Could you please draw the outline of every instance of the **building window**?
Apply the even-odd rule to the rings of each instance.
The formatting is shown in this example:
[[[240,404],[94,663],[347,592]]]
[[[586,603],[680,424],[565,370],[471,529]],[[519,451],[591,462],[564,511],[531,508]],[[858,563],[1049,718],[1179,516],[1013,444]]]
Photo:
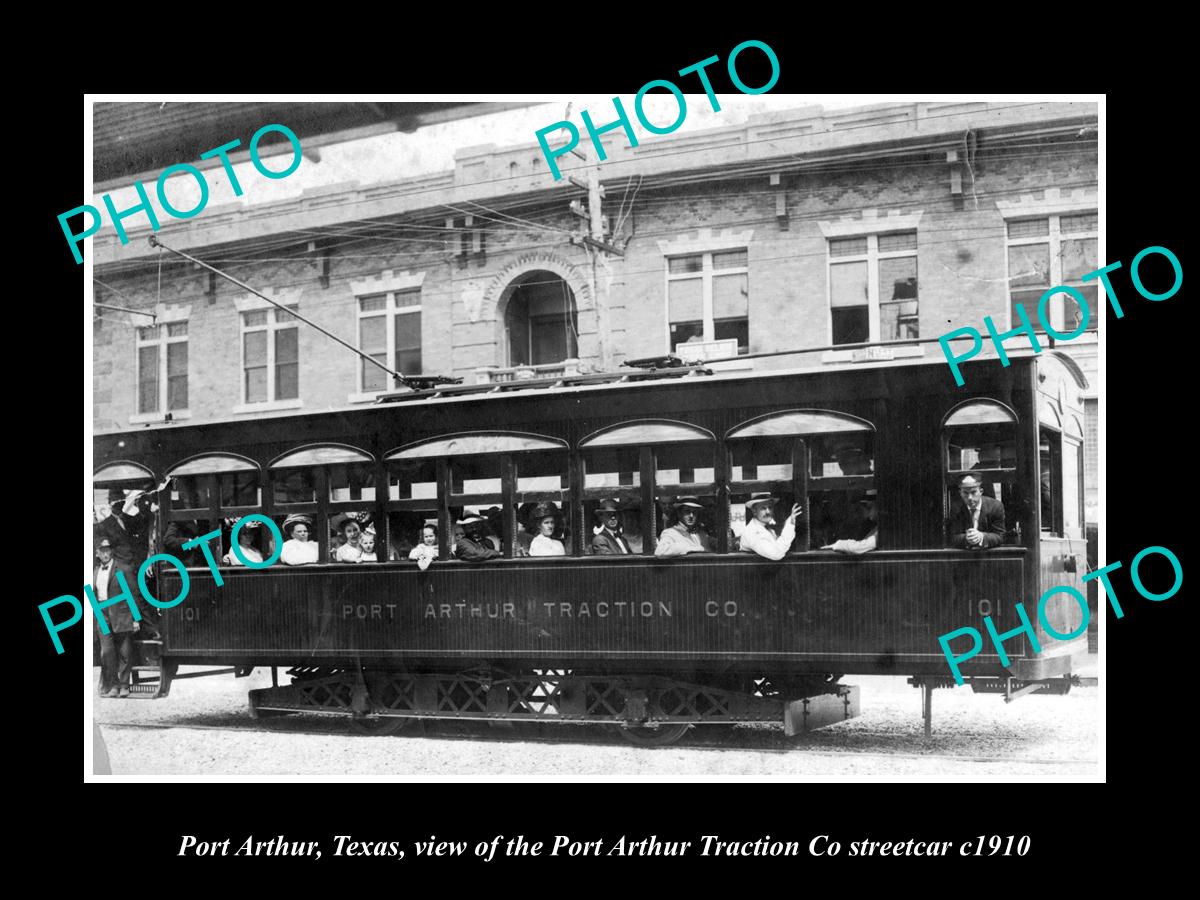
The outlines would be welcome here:
[[[828,243],[831,320],[831,343],[835,345],[871,342],[910,340],[919,338],[919,316],[917,262],[917,238],[916,231],[831,238]]]
[[[271,308],[242,313],[242,357],[245,403],[254,403],[298,399],[298,321],[284,309]],[[296,310],[297,306],[292,304],[287,310]]]
[[[737,340],[739,354],[749,353],[748,304],[748,252],[745,248],[668,257],[667,283],[670,348],[692,341]]]
[[[359,297],[359,346],[363,353],[405,375],[419,375],[422,371],[421,348],[421,310],[419,290],[404,290]],[[387,390],[389,386],[387,373],[367,360],[360,360],[360,390],[365,393]]]
[[[174,322],[166,324],[137,328],[137,357],[138,414],[156,414],[188,409],[188,361],[187,322]]]
[[[1021,322],[1014,308],[1021,303],[1034,329],[1043,330],[1038,314],[1039,299],[1053,285],[1069,285],[1080,291],[1094,310],[1097,296],[1096,282],[1085,284],[1080,278],[1098,268],[1097,212],[1085,212],[1007,221],[1010,326]],[[1062,333],[1072,332],[1081,320],[1082,313],[1075,299],[1068,294],[1062,293],[1053,296],[1047,305],[1047,318],[1053,329]]]

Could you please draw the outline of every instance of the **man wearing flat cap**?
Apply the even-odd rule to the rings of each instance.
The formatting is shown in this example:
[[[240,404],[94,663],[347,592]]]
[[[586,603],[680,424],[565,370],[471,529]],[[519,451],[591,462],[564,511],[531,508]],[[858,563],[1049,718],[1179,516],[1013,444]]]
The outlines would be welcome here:
[[[595,533],[591,541],[591,552],[595,555],[628,555],[632,552],[627,540],[622,534],[621,519],[621,511],[615,500],[603,500],[594,513],[601,529]]]
[[[467,561],[482,561],[504,556],[501,551],[492,548],[482,534],[482,529],[486,521],[481,515],[469,514],[456,523],[462,527],[464,532],[463,536],[457,540],[454,552],[456,558]]]
[[[742,551],[755,553],[770,560],[777,561],[782,559],[790,549],[796,535],[796,518],[803,513],[799,504],[793,504],[791,512],[787,518],[780,534],[776,535],[771,526],[775,524],[773,514],[773,507],[777,499],[768,493],[754,493],[745,505],[751,517],[742,533],[739,546]]]
[[[982,495],[982,484],[974,475],[965,475],[959,483],[959,493],[963,503],[955,505],[949,525],[949,546],[969,550],[984,550],[999,546],[1003,543],[1007,533],[1004,508],[1001,502]]]
[[[704,507],[695,496],[680,496],[674,501],[673,506],[677,520],[676,524],[664,530],[655,549],[655,556],[659,558],[675,557],[697,552],[712,552],[711,542],[707,533],[698,522]]]

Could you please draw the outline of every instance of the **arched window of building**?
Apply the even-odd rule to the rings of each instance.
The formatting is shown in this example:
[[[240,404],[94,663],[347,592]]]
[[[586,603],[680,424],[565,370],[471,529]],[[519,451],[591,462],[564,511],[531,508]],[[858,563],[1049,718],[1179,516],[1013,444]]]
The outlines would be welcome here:
[[[574,294],[566,280],[556,273],[546,270],[537,270],[521,274],[505,291],[504,319],[507,342],[507,366],[547,365],[578,357],[578,318]]]

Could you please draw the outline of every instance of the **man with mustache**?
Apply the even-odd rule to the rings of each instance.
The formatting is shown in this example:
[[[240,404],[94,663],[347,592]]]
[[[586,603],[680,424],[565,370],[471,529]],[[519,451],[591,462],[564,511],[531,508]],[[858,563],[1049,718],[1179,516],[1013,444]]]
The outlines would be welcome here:
[[[794,504],[780,534],[776,535],[772,527],[775,523],[773,515],[773,506],[777,499],[768,493],[754,493],[745,505],[751,517],[741,535],[739,546],[742,552],[753,552],[767,559],[775,561],[781,560],[788,552],[795,538],[797,517],[803,513],[799,504]]]

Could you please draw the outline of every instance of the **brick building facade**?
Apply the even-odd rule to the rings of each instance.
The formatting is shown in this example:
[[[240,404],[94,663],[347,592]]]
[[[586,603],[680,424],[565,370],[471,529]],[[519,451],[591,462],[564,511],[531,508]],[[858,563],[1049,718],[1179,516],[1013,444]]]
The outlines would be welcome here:
[[[737,353],[753,357],[730,365],[763,369],[939,355],[938,335],[993,315],[998,327],[1009,324],[1011,306],[1097,267],[1097,112],[1092,104],[921,103],[823,113],[811,108],[753,118],[744,125],[628,146],[619,130],[604,135],[608,159],[598,166],[609,243],[623,249],[623,257],[594,252],[571,238],[583,222],[568,207],[588,194],[565,180],[553,183],[537,146],[463,148],[452,172],[376,184],[327,186],[283,203],[209,208],[192,220],[164,224],[161,241],[210,262],[406,374],[450,374],[470,382],[613,368],[628,359],[674,353],[693,358]],[[225,280],[150,249],[134,217],[126,247],[110,236],[95,239],[96,300],[155,312],[156,320],[105,311],[94,323],[94,427],[99,433],[170,420],[196,422],[354,407],[392,388],[382,373],[317,332]],[[1085,455],[1088,521],[1096,521],[1095,335],[1065,343],[1090,381]],[[1071,309],[1052,304],[1051,315],[1062,331],[1070,331]]]

